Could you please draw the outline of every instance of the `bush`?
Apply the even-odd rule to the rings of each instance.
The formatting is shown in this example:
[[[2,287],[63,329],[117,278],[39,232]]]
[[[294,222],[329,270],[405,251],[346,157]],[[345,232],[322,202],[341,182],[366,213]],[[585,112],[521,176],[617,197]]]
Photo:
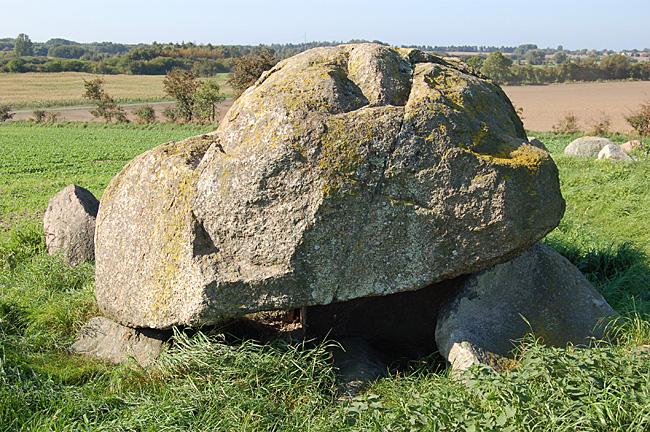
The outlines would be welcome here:
[[[612,133],[611,128],[611,119],[606,113],[601,113],[601,117],[594,122],[590,128],[588,132],[589,135],[600,136],[609,135]]]
[[[552,126],[552,130],[553,134],[572,134],[582,132],[578,124],[578,117],[571,113],[567,113],[564,118],[556,124]]]
[[[89,81],[84,80],[85,93],[81,96],[94,102],[97,108],[89,112],[96,117],[103,117],[106,122],[111,122],[114,117],[117,123],[127,123],[128,121],[124,109],[116,104],[112,97],[103,89],[104,79],[99,77]]]
[[[166,121],[170,123],[175,123],[177,120],[177,112],[173,107],[169,106],[168,106],[163,110],[162,114]]]
[[[234,96],[236,100],[246,89],[254,84],[264,72],[272,68],[277,62],[272,53],[267,49],[263,49],[255,54],[235,59],[234,61],[233,72],[229,75],[228,82],[234,89]]]
[[[139,124],[148,124],[156,122],[156,117],[154,109],[151,105],[145,105],[133,110],[133,113],[136,117],[136,122]]]
[[[640,136],[650,136],[650,101],[647,102],[641,105],[641,109],[635,113],[628,117],[626,117],[627,122],[633,127]]]
[[[48,111],[40,109],[33,110],[33,116],[30,120],[34,122],[39,123],[45,122],[52,123],[56,122],[60,120],[60,112]]]
[[[52,123],[56,122],[60,120],[60,112],[49,111],[47,114],[46,119],[47,122]]]
[[[37,109],[32,112],[33,116],[31,120],[37,123],[40,123],[45,121],[46,117],[47,114],[45,110],[39,109]]]
[[[14,114],[10,112],[12,108],[11,107],[10,105],[6,104],[0,104],[0,122],[3,122],[9,120],[13,118]]]
[[[25,62],[23,59],[17,58],[13,58],[15,59],[10,60],[8,64],[7,65],[7,70],[10,72],[14,73],[18,73],[25,72]]]
[[[163,114],[169,122],[181,121],[187,123],[194,121],[203,124],[209,123],[217,121],[219,111],[217,105],[226,98],[220,93],[220,86],[213,80],[200,81],[194,70],[187,71],[175,68],[171,72],[166,75],[163,81],[164,91],[167,95],[173,97],[176,101],[176,106],[165,110]]]

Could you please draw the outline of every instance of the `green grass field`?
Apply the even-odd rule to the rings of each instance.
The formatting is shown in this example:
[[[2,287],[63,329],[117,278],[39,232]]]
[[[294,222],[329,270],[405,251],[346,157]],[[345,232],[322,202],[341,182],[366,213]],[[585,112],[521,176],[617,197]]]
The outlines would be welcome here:
[[[80,72],[34,73],[0,74],[0,103],[8,104],[14,109],[23,109],[57,107],[80,106],[91,105],[87,99],[81,98],[84,91],[84,79],[88,81],[94,79],[97,75]],[[157,75],[104,75],[105,82],[104,90],[119,103],[155,102],[164,100],[163,81],[164,76]],[[222,92],[228,96],[232,96],[232,89],[227,83],[228,73],[218,74],[215,78],[220,87]]]
[[[25,121],[0,124],[0,214],[3,222],[0,231],[0,431],[161,431],[441,431],[646,431],[650,429],[650,352],[641,347],[650,343],[650,153],[639,150],[636,162],[625,165],[604,161],[565,158],[561,151],[574,137],[536,134],[549,148],[557,164],[568,209],[563,222],[544,240],[572,260],[623,316],[616,327],[617,339],[589,349],[551,349],[538,345],[532,337],[520,346],[519,367],[501,375],[477,366],[465,385],[451,379],[430,357],[422,358],[370,385],[351,401],[337,402],[336,381],[325,346],[308,347],[279,340],[264,344],[227,338],[216,332],[189,337],[176,333],[174,347],[147,370],[130,364],[115,366],[66,353],[80,325],[98,312],[94,298],[93,263],[70,268],[45,253],[41,219],[49,197],[71,182],[86,187],[99,197],[111,178],[134,156],[160,143],[206,132],[198,127],[159,124],[146,127],[72,123],[40,126]],[[613,137],[619,144],[628,137]]]

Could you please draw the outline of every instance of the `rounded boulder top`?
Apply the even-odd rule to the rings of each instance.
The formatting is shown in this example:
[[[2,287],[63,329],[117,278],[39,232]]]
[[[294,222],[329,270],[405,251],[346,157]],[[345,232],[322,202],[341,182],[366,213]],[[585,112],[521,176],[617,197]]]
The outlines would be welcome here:
[[[278,63],[241,95],[215,133],[153,149],[132,161],[111,183],[104,195],[97,226],[97,298],[104,314],[124,324],[160,328],[183,324],[202,325],[260,310],[286,309],[419,289],[441,280],[474,272],[512,258],[524,252],[558,224],[564,210],[555,164],[546,152],[528,143],[521,121],[502,90],[460,62],[411,49],[396,49],[374,43],[313,49]]]
[[[576,139],[569,144],[565,149],[564,154],[569,156],[592,157],[596,158],[603,148],[609,145],[615,145],[609,138],[590,136],[585,136]]]

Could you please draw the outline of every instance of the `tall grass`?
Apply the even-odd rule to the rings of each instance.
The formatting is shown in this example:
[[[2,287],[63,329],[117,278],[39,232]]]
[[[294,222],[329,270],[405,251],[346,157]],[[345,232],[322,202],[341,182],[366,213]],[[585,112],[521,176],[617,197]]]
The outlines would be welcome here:
[[[468,372],[463,383],[438,370],[434,356],[414,359],[410,366],[392,370],[389,376],[370,384],[353,400],[339,401],[327,344],[312,346],[280,339],[265,343],[227,337],[216,330],[187,334],[176,330],[170,347],[153,365],[145,369],[131,363],[116,365],[69,354],[67,350],[82,322],[99,313],[93,295],[93,263],[85,263],[73,269],[45,253],[41,223],[25,217],[12,221],[9,230],[0,233],[0,431],[90,430],[131,431],[167,430],[176,431],[341,431],[490,431],[650,431],[650,352],[644,345],[650,345],[650,265],[646,205],[650,188],[649,156],[641,152],[636,162],[623,166],[601,161],[570,160],[560,153],[573,137],[537,134],[551,150],[559,170],[568,213],[558,228],[544,240],[579,267],[622,316],[610,326],[613,339],[590,348],[546,348],[532,338],[519,342],[517,368],[499,375],[479,365]],[[139,144],[134,144],[142,130],[113,126],[106,129],[91,127],[75,141],[76,150],[53,138],[52,129],[26,125],[6,129],[0,125],[0,138],[14,161],[1,165],[5,176],[24,177],[22,194],[36,193],[40,198],[17,205],[22,198],[10,194],[0,197],[4,209],[19,208],[30,214],[40,211],[51,191],[42,185],[70,172],[87,183],[98,174],[94,167],[99,157],[130,157],[162,140],[153,136]],[[107,167],[96,185],[97,191],[125,162]],[[35,143],[32,157],[21,152],[22,135]],[[75,125],[60,125],[69,138],[77,136]],[[189,129],[171,132],[193,134]]]

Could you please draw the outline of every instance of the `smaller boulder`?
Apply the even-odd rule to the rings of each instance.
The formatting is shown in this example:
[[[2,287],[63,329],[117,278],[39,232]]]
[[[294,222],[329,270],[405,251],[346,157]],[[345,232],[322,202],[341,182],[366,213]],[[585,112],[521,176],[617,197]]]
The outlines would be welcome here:
[[[572,141],[565,149],[564,154],[571,156],[592,157],[596,157],[604,147],[610,144],[614,144],[610,139],[606,138],[589,136],[585,136]]]
[[[543,143],[543,142],[538,139],[535,137],[529,137],[528,139],[530,144],[533,146],[538,148],[548,153],[549,153],[548,149],[546,147]]]
[[[548,246],[538,243],[523,255],[510,261],[472,275],[449,294],[441,306],[436,329],[436,340],[440,354],[451,364],[454,373],[458,373],[477,363],[485,363],[500,371],[509,368],[512,363],[514,343],[531,333],[548,346],[564,347],[568,344],[587,345],[594,338],[603,338],[606,319],[617,314],[577,268],[564,257]]]
[[[598,155],[598,159],[610,159],[618,161],[628,161],[628,162],[634,159],[626,153],[621,147],[615,144],[609,144],[600,151]]]
[[[45,241],[48,253],[53,254],[60,252],[63,259],[71,265],[75,265],[85,260],[94,260],[94,244],[95,222],[99,206],[99,202],[91,192],[79,186],[71,184],[52,197],[45,212],[43,224],[45,236]]]
[[[637,149],[643,148],[643,144],[638,140],[632,140],[627,142],[620,145],[620,148],[626,152],[631,152]]]
[[[158,357],[164,348],[165,342],[170,337],[170,332],[147,329],[135,329],[118,324],[107,318],[99,316],[91,319],[77,332],[77,340],[70,348],[70,353],[83,354],[117,363],[121,363],[133,358],[140,366],[145,367]]]

